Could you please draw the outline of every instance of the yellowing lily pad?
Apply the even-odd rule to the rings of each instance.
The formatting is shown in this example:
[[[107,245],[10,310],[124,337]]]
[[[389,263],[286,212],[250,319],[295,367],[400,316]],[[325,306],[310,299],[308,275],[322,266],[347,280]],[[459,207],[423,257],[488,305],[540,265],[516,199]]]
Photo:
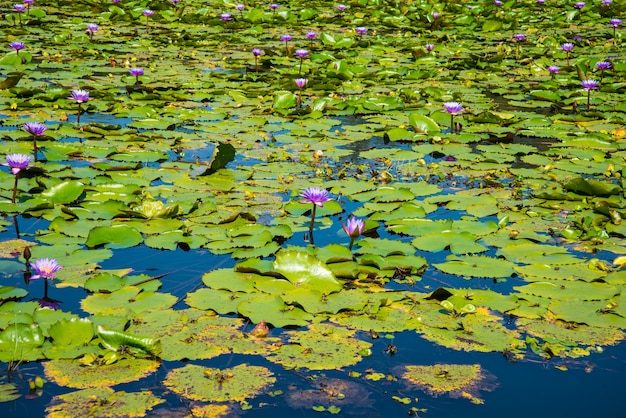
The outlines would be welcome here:
[[[65,386],[75,388],[89,388],[111,386],[134,381],[151,374],[155,372],[160,365],[160,361],[134,358],[124,358],[110,365],[94,365],[86,366],[75,360],[51,360],[43,364],[46,377],[60,386]]]
[[[225,369],[209,368],[190,364],[183,367],[170,371],[163,383],[174,392],[188,399],[209,402],[244,401],[257,395],[265,388],[276,381],[271,371],[264,367],[241,364],[232,368]]]
[[[468,399],[473,403],[480,404],[484,402],[479,396],[480,391],[492,391],[496,387],[490,380],[494,379],[477,364],[472,365],[452,364],[438,364],[431,366],[413,366],[411,365],[403,366],[399,369],[404,371],[401,376],[413,386],[435,396],[447,394],[454,398],[464,398]]]
[[[166,401],[155,396],[151,392],[146,391],[131,393],[121,391],[117,392],[110,388],[106,387],[100,388],[93,388],[81,390],[61,395],[55,396],[46,409],[49,418],[64,418],[70,416],[130,417],[142,417],[155,406]]]

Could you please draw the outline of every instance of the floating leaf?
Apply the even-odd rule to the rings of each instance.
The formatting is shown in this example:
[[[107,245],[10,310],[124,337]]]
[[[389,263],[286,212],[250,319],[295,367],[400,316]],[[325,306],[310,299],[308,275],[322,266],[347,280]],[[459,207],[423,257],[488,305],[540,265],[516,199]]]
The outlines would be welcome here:
[[[288,344],[284,344],[275,352],[269,356],[268,360],[282,365],[287,368],[306,368],[312,370],[330,370],[356,364],[362,359],[360,352],[371,347],[370,343],[354,338],[355,331],[327,324],[311,324],[308,331],[288,332],[290,336]]]
[[[505,260],[483,256],[449,256],[447,262],[433,265],[438,269],[446,273],[467,277],[500,278],[504,278],[510,276],[513,272],[514,264]]]
[[[81,390],[65,394],[55,396],[46,408],[47,416],[51,418],[60,418],[70,416],[88,416],[95,415],[103,417],[143,417],[155,406],[166,401],[155,396],[151,392],[146,391],[131,393],[120,391],[117,392],[110,388],[106,387],[101,387]]]
[[[480,365],[439,364],[431,366],[415,366],[411,365],[403,366],[402,378],[406,380],[419,389],[423,390],[432,395],[437,396],[444,394],[448,394],[454,398],[467,398],[473,403],[482,404],[483,400],[479,398],[480,391],[492,391],[496,386],[488,380],[493,380],[487,372],[482,369]]]
[[[227,369],[208,368],[191,364],[174,370],[168,373],[163,383],[174,392],[188,399],[209,402],[243,401],[253,397],[258,394],[267,386],[273,384],[276,380],[268,369],[258,366],[251,366],[243,364]]]
[[[112,364],[106,365],[94,365],[86,366],[75,360],[51,360],[43,364],[45,373],[47,378],[59,385],[74,388],[89,388],[110,386],[135,381],[153,373],[157,370],[160,364],[158,361],[152,360],[133,358],[123,358]]]

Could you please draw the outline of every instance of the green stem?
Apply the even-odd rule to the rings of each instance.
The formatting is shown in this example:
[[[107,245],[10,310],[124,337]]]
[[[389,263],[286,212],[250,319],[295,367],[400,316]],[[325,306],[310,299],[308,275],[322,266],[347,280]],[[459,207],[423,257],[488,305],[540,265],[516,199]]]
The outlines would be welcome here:
[[[18,174],[15,174],[15,179],[13,192],[12,199],[12,203],[15,204],[16,202],[16,198],[18,183]]]
[[[313,206],[311,215],[311,219],[309,229],[310,241],[313,246],[315,245],[314,243],[313,230],[315,217],[316,211],[316,206],[314,203]]]
[[[454,133],[455,132],[454,125],[454,114],[451,114],[451,120],[450,129],[450,133]]]
[[[34,162],[36,162],[38,161],[37,156],[37,152],[38,150],[36,140],[36,135],[33,135],[33,144],[34,158]]]

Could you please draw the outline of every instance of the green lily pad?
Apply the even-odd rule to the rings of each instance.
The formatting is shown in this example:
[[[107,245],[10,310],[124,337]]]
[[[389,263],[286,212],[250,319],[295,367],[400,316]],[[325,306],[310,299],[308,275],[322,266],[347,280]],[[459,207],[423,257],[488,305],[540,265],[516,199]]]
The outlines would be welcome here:
[[[190,364],[173,370],[168,373],[163,383],[174,392],[188,399],[209,402],[242,401],[253,397],[258,394],[268,386],[273,384],[276,380],[268,369],[258,366],[252,366],[243,364],[227,369],[209,368]]]

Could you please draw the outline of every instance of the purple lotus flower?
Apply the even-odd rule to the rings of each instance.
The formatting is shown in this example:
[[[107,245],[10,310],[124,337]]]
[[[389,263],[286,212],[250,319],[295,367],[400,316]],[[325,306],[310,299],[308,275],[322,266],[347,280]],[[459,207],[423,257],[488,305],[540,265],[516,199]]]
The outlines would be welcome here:
[[[220,15],[220,19],[224,21],[227,21],[232,20],[232,15],[228,13],[223,13]]]
[[[463,108],[462,104],[457,102],[446,102],[444,103],[445,111],[453,115],[456,115],[462,112]]]
[[[302,198],[299,202],[304,204],[308,203],[317,206],[323,207],[324,203],[328,201],[332,200],[329,196],[328,190],[317,187],[311,187],[304,190],[304,191],[298,196]]]
[[[502,1],[498,0],[494,0],[493,3],[496,6],[501,6],[503,4]]]
[[[304,58],[308,57],[309,53],[307,50],[303,49],[299,49],[295,51],[294,55],[300,59],[299,73],[303,72],[302,71],[302,67]]]
[[[6,155],[6,165],[10,167],[12,174],[17,175],[20,171],[29,167],[30,166],[31,158],[30,156],[23,154],[15,153],[17,154],[10,154]]]
[[[87,31],[92,32],[92,33],[97,31],[99,30],[99,26],[98,25],[93,23],[89,23],[88,25],[87,23]]]
[[[33,150],[35,158],[34,159],[37,163],[37,149],[38,151],[36,139],[38,137],[44,136],[44,132],[48,129],[44,124],[36,122],[30,122],[23,125],[23,129],[27,132],[33,135]]]
[[[136,67],[137,68],[130,68],[129,72],[130,74],[131,75],[137,77],[144,75],[144,70],[145,69]]]
[[[34,4],[34,0],[23,0],[23,4],[24,4],[28,7]]]
[[[441,15],[437,12],[433,12],[432,15],[433,19],[436,19]]]
[[[293,80],[295,84],[299,89],[303,89],[308,83],[308,79],[306,78],[297,78]]]
[[[364,27],[357,27],[355,30],[358,35],[366,35],[368,31],[368,28]]]
[[[617,18],[612,18],[611,20],[610,18],[609,24],[615,28],[622,25],[622,20]]]
[[[542,5],[545,3],[545,0],[537,0],[537,4]]]
[[[144,75],[144,69],[142,68],[137,67],[133,68],[130,68],[129,70],[129,74],[136,77],[136,79],[135,83],[138,84],[139,84],[139,77],[143,75]]]
[[[612,66],[610,62],[606,61],[601,61],[596,63],[596,68],[603,71],[611,68]]]
[[[80,104],[81,103],[91,100],[89,96],[89,92],[81,89],[76,89],[78,90],[73,90],[70,97],[67,98],[75,101]]]
[[[429,43],[428,42],[425,46],[426,51],[430,52],[434,50],[435,46],[434,44]]]
[[[586,5],[586,3],[584,2],[577,2],[574,4],[574,8],[579,9],[579,10],[585,7]]]
[[[22,42],[11,42],[10,44],[9,42],[9,47],[15,50],[17,55],[19,55],[19,51],[25,48],[25,44]]]
[[[513,37],[516,41],[521,42],[525,41],[526,39],[526,35],[524,34],[514,34]]]
[[[590,95],[592,90],[599,89],[599,82],[595,80],[591,79],[581,80],[581,86],[586,92],[587,90],[587,108],[589,111],[590,107]]]
[[[561,50],[566,52],[567,56],[567,64],[569,67],[570,63],[570,53],[573,49],[574,48],[574,44],[572,43],[563,43],[561,46]]]
[[[176,5],[182,0],[169,0],[175,5]]]
[[[308,50],[303,49],[299,49],[295,51],[294,55],[299,58],[304,58],[308,57],[309,53]]]
[[[358,237],[358,236],[362,235],[364,228],[364,224],[363,220],[354,217],[350,217],[345,224],[342,225],[344,230],[349,237],[353,239]]]
[[[44,136],[44,132],[48,129],[47,128],[44,124],[36,122],[31,122],[24,124],[22,127],[25,131],[35,136],[39,137]]]
[[[11,171],[15,178],[14,182],[14,186],[12,196],[12,203],[15,204],[16,200],[19,173],[24,169],[29,168],[31,159],[30,156],[23,154],[10,154],[6,156],[6,165],[10,167]]]
[[[299,109],[301,108],[302,98],[302,91],[304,87],[308,84],[308,79],[306,78],[298,78],[294,79],[294,81],[295,85],[299,88],[299,91],[296,104],[296,108]]]
[[[311,31],[306,33],[306,38],[310,40],[313,40],[317,38],[317,32],[313,31]]]
[[[603,5],[601,6],[607,7],[611,6],[612,2],[611,0],[603,0],[601,4]]]
[[[81,104],[90,100],[89,93],[88,91],[77,89],[78,90],[73,90],[71,96],[67,98],[76,101],[78,105],[77,118],[77,125],[80,125],[81,108]]]
[[[450,113],[451,117],[450,128],[450,132],[453,133],[456,131],[454,123],[454,117],[462,112],[463,108],[462,104],[457,102],[446,102],[445,101],[444,106],[446,112]]]
[[[273,11],[274,11],[279,8],[279,5],[274,3],[273,3],[269,5],[269,8]]]
[[[55,279],[55,273],[63,267],[59,265],[57,260],[53,258],[41,258],[43,259],[38,259],[29,264],[35,274],[29,278],[32,280],[41,278],[48,279]]]
[[[292,36],[288,34],[284,35],[281,35],[280,37],[280,41],[283,42],[287,43],[292,40]]]
[[[337,10],[341,12],[345,11],[347,8],[347,6],[343,4],[338,4],[336,7]]]
[[[555,75],[553,74],[558,74],[560,67],[553,65],[547,68],[550,74]]]
[[[14,4],[14,10],[19,13],[24,13],[22,12],[26,11],[26,6],[23,4]]]
[[[324,203],[331,200],[328,191],[324,189],[316,187],[312,187],[304,190],[299,196],[302,198],[299,202],[302,203],[308,203],[312,204],[311,219],[309,226],[309,235],[311,244],[315,245],[314,243],[313,230],[316,210],[317,206],[323,207]]]
[[[235,6],[236,10],[241,11],[243,11],[245,7],[245,5],[243,4],[238,4]]]
[[[591,79],[581,80],[581,87],[585,90],[594,90],[599,88],[599,82],[595,80]]]
[[[259,56],[263,55],[263,50],[262,50],[259,48],[253,48],[252,51],[255,61],[255,72],[258,72],[258,60]]]
[[[584,38],[580,35],[575,35],[572,37],[573,41],[577,42],[581,42],[583,39]]]
[[[149,9],[146,9],[142,11],[142,14],[147,17],[149,17],[153,15],[154,13],[155,12]]]

